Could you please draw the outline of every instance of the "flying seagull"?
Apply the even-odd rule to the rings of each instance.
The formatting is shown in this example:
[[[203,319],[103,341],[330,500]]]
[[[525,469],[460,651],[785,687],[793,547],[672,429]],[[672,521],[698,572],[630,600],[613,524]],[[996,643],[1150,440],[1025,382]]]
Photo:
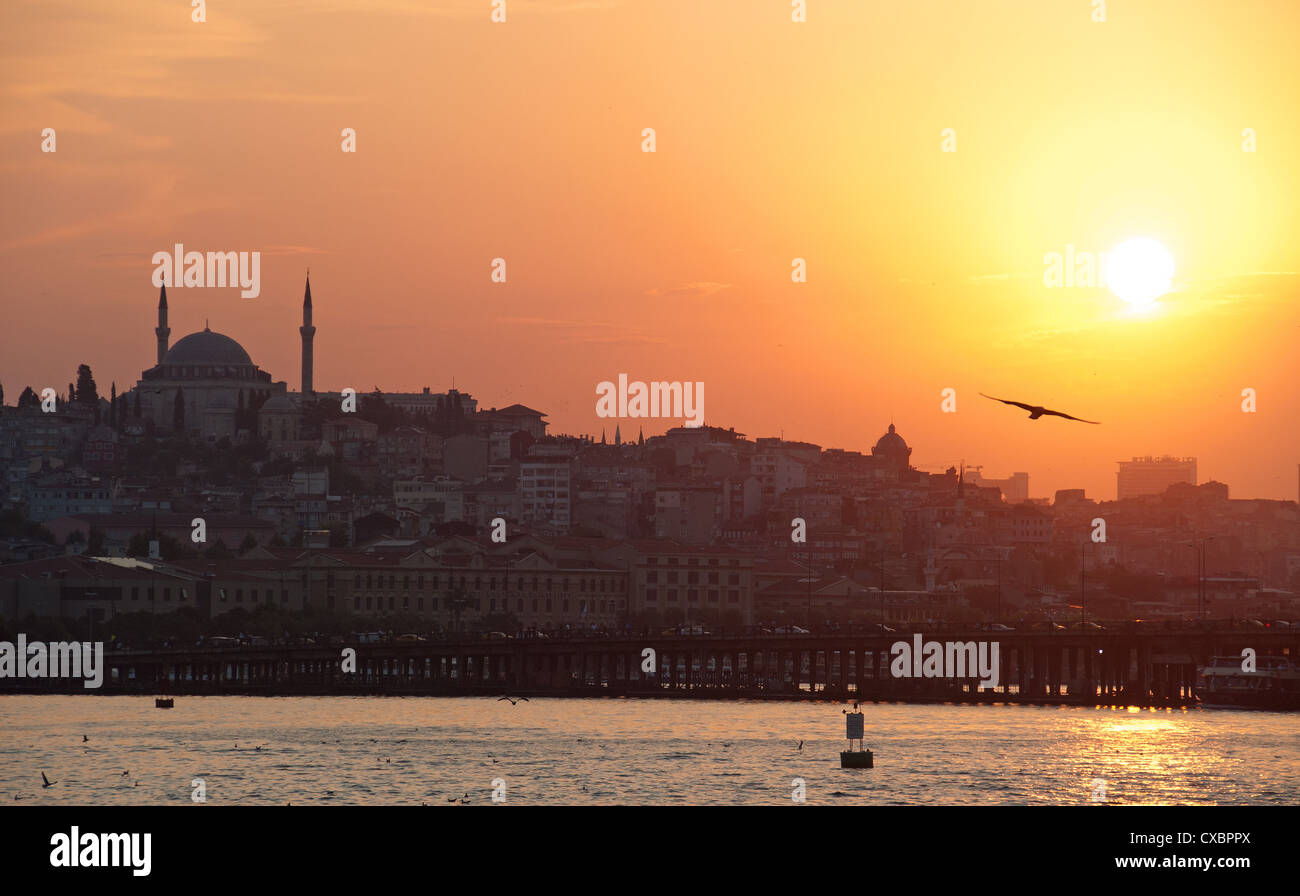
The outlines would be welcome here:
[[[522,697],[512,698],[508,696],[503,696],[498,699],[498,703],[504,700],[509,700],[513,706],[518,704],[516,703],[521,700],[525,702],[529,702],[527,697]]]
[[[41,774],[43,781],[43,788],[48,788],[59,782],[51,782],[42,770]]]
[[[1014,401],[1001,399],[979,393],[983,397],[999,402],[1021,408],[1030,412],[1028,418],[1035,420],[1045,415],[1059,416],[1066,419],[1095,425],[1099,425],[1098,421],[1085,420],[1065,413],[1047,409],[1041,406],[1036,406]]]

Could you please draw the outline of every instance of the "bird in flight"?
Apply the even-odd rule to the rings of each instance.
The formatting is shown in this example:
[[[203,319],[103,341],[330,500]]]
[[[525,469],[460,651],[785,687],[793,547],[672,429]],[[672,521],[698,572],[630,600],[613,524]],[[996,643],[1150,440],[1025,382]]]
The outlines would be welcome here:
[[[46,773],[42,772],[43,788],[48,788],[57,783],[58,782],[51,782],[45,774]]]
[[[1065,413],[1047,409],[1041,406],[1036,406],[1014,401],[1001,399],[979,393],[983,397],[1009,405],[1018,407],[1030,412],[1028,418],[1035,420],[1045,415],[1058,416],[1070,420],[1096,425],[1100,425],[1098,421],[1085,420]]]
[[[512,698],[508,696],[503,696],[498,699],[498,703],[504,700],[509,700],[513,706],[518,704],[516,703],[521,700],[525,702],[529,702],[527,697],[522,697]]]

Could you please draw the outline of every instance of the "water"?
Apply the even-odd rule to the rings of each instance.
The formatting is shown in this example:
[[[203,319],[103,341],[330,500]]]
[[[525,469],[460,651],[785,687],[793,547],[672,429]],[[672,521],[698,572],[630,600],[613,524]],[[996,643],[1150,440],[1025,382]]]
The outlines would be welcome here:
[[[536,698],[514,706],[495,698],[177,697],[174,710],[154,709],[152,696],[0,696],[0,805],[61,804],[190,804],[193,778],[204,779],[208,804],[446,805],[467,795],[472,805],[490,805],[494,779],[504,780],[507,804],[790,804],[799,777],[809,804],[888,805],[1090,804],[1100,778],[1112,804],[1300,804],[1300,716],[1252,712],[1012,706],[866,705],[866,745],[877,753],[873,770],[841,770],[842,703]],[[40,771],[58,784],[42,790]]]

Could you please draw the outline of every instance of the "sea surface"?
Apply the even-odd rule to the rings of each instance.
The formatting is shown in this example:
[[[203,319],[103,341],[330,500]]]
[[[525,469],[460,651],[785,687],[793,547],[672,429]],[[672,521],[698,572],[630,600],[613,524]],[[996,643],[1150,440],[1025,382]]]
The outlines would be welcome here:
[[[810,805],[1153,804],[1300,805],[1300,715],[1243,711],[959,705],[866,704],[866,746],[875,752],[875,769],[842,770],[845,703],[536,698],[514,704],[491,697],[177,697],[173,710],[155,709],[151,696],[0,695],[0,806],[191,804],[200,779],[207,804],[468,805],[522,805],[590,804],[671,805],[789,804],[800,796]],[[43,789],[41,772],[57,784]]]

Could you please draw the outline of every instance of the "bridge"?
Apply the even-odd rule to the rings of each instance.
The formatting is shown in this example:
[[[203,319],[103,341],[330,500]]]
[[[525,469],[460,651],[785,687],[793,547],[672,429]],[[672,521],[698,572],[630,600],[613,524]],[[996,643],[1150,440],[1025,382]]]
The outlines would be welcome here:
[[[806,634],[721,634],[551,638],[450,636],[441,640],[260,646],[164,648],[105,652],[104,693],[295,695],[443,695],[618,696],[747,699],[850,699],[917,702],[1009,702],[1092,705],[1179,706],[1193,703],[1196,668],[1215,656],[1238,656],[1249,647],[1261,657],[1300,655],[1300,630],[1205,626],[1166,630],[983,631],[968,626],[932,625],[916,631],[927,641],[997,644],[997,685],[983,688],[974,668],[961,677],[903,678],[890,674],[891,648],[898,641],[913,643],[913,633],[849,629]],[[3,679],[0,691],[86,692],[79,680]],[[346,649],[355,650],[355,671],[343,671]]]

